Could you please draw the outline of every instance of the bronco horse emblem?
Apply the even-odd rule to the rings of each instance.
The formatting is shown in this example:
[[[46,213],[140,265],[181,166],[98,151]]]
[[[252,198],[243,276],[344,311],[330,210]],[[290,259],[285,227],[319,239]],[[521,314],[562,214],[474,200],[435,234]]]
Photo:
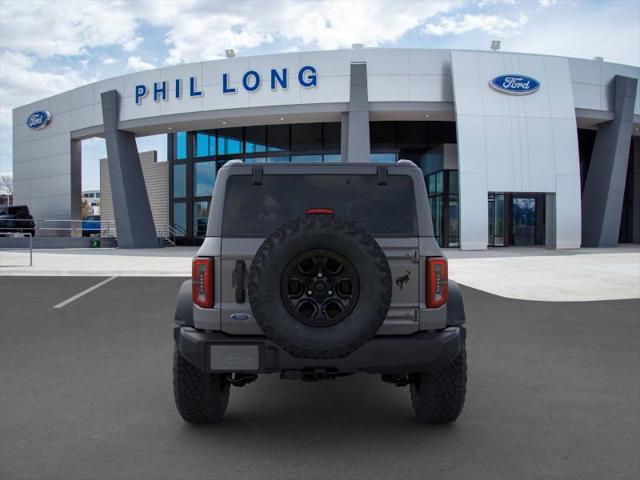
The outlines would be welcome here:
[[[409,282],[411,273],[410,271],[406,271],[406,274],[396,278],[395,282],[397,286],[401,289]]]

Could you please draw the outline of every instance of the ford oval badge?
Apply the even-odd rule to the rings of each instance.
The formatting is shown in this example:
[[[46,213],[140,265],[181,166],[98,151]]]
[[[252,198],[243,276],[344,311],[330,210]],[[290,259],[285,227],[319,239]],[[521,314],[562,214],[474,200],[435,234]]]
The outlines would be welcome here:
[[[489,84],[492,88],[503,93],[514,95],[524,95],[531,94],[539,90],[541,85],[539,81],[529,76],[518,74],[506,74],[495,77],[491,80]]]
[[[251,317],[248,313],[240,312],[238,313],[232,313],[230,316],[231,319],[235,321],[245,321],[251,318]]]
[[[29,116],[26,123],[29,128],[35,130],[40,130],[46,127],[50,122],[52,117],[51,113],[45,110],[40,110],[32,113]]]

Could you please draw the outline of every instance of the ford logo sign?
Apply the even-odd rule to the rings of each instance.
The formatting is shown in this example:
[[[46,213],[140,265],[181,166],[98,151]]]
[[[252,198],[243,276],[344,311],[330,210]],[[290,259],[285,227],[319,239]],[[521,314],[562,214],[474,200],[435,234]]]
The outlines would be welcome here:
[[[492,88],[503,93],[514,95],[524,95],[531,94],[539,90],[541,85],[539,81],[529,76],[517,74],[506,74],[495,77],[491,80],[489,84]]]
[[[251,317],[248,313],[240,312],[238,313],[232,313],[230,316],[231,319],[235,321],[245,321],[251,318]]]
[[[48,125],[51,120],[52,116],[50,112],[43,110],[39,110],[41,111],[36,111],[30,114],[28,118],[26,123],[29,128],[35,130],[40,130],[44,128]]]

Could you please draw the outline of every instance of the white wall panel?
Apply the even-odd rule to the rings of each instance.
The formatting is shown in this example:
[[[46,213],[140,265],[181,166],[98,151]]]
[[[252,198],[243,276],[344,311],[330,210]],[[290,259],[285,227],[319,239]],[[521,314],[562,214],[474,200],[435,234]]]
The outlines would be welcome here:
[[[500,54],[489,52],[452,52],[452,67],[457,126],[460,176],[467,179],[460,186],[461,218],[461,245],[463,249],[486,248],[487,228],[487,195],[489,191],[516,192],[557,192],[556,165],[561,165],[561,171],[570,171],[578,165],[575,116],[569,67],[566,59],[530,55]],[[495,90],[488,85],[494,77],[508,73],[521,74],[533,77],[541,83],[540,91],[527,95],[509,95]],[[577,196],[578,210],[566,209],[557,216],[557,222],[566,221],[566,215],[573,214],[579,216],[580,193],[578,189]],[[572,130],[573,134],[567,136],[553,135],[554,120],[561,121],[563,133]],[[577,233],[557,230],[566,238],[580,234],[579,221]],[[485,191],[479,192],[478,185],[484,185]],[[556,198],[566,199],[566,193]]]
[[[481,250],[487,248],[488,226],[487,191],[487,175],[480,173],[471,173],[460,170],[459,177],[459,185],[461,198],[460,209],[460,229],[461,247],[470,250]]]
[[[579,248],[581,244],[581,203],[580,180],[579,175],[556,175],[556,215],[557,219],[556,228],[556,236],[557,248]]]
[[[408,89],[408,100],[419,102],[453,102],[453,91],[450,77],[445,77],[438,75],[421,75],[410,75],[408,78],[409,91]]]
[[[526,119],[526,131],[527,165],[521,171],[523,190],[534,192],[555,192],[555,158],[553,141],[549,140],[553,138],[552,131],[552,125],[549,119],[530,117]],[[558,143],[565,144],[564,139],[560,137]]]
[[[450,55],[450,51],[446,50],[434,50],[412,49],[408,51],[409,75],[444,75],[451,76]]]
[[[387,74],[383,75],[368,75],[368,91],[369,101],[374,102],[405,102],[409,100],[409,78],[405,75],[394,75]]]
[[[86,106],[80,106],[74,109],[70,112],[71,116],[71,130],[77,130],[91,126],[95,126],[94,117],[94,108],[96,108],[95,104],[91,104]],[[100,104],[96,107],[100,108]]]

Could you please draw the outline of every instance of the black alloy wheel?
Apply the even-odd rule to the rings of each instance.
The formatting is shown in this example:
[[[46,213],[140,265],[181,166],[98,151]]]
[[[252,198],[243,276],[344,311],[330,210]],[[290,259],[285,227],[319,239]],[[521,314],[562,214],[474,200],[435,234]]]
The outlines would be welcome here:
[[[308,326],[315,327],[328,327],[341,322],[352,312],[358,300],[360,287],[360,283],[356,272],[351,263],[342,254],[326,249],[312,249],[304,252],[294,257],[284,271],[281,281],[281,296],[286,308],[295,319]]]

